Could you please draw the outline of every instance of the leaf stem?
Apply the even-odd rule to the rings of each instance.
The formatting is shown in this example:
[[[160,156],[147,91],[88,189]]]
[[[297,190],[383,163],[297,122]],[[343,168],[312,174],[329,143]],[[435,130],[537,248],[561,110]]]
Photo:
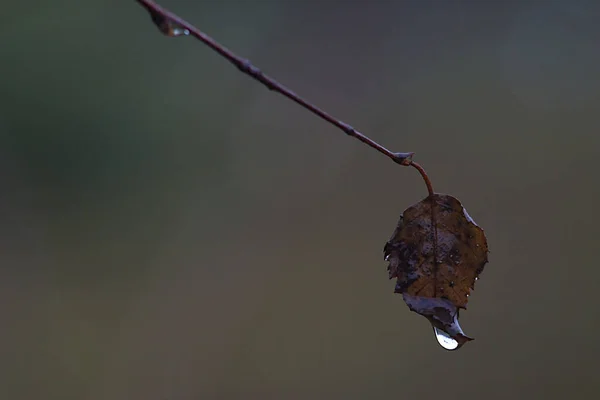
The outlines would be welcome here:
[[[163,33],[169,36],[173,36],[173,24],[186,30],[186,34],[192,35],[229,61],[241,71],[264,85],[269,89],[279,93],[288,98],[319,117],[340,129],[348,135],[355,138],[388,157],[398,164],[405,166],[412,166],[420,172],[427,186],[430,195],[433,194],[431,182],[422,167],[412,161],[413,152],[393,152],[373,140],[346,123],[332,116],[306,100],[272,78],[265,74],[248,60],[240,57],[194,26],[173,13],[163,8],[151,0],[135,0],[149,12],[152,20]]]
[[[411,166],[418,170],[422,177],[426,185],[428,190],[429,196],[433,196],[435,192],[434,193],[433,187],[431,181],[423,167],[419,164],[411,160],[410,165]]]

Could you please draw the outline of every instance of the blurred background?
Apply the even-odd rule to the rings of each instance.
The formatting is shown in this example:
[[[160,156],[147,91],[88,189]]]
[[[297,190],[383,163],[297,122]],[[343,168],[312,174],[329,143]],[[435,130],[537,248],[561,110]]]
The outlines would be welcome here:
[[[402,211],[427,195],[417,171],[399,166],[244,75],[197,40],[162,36],[139,5],[132,1],[37,1],[4,3],[0,17],[0,399],[167,400],[208,399],[589,399],[600,394],[597,363],[600,356],[598,283],[599,203],[600,5],[597,1],[406,1],[162,0],[163,4],[304,97],[395,151],[412,151],[431,176],[436,191],[457,196],[489,237],[490,259],[460,321],[466,333],[477,339],[456,352],[446,352],[437,345],[427,320],[410,312],[388,279],[382,250]]]

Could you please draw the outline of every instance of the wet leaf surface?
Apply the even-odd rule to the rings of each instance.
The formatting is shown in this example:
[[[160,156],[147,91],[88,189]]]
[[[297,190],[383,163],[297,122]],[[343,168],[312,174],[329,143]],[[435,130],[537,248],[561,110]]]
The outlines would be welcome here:
[[[458,312],[460,308],[466,309],[469,296],[487,261],[488,250],[486,237],[483,231],[472,219],[459,201],[450,195],[434,194],[405,210],[392,236],[383,249],[385,258],[388,262],[389,279],[397,278],[395,292],[402,293],[405,301],[411,310],[424,316],[436,327],[447,333],[461,345],[471,339],[464,335],[458,323]]]

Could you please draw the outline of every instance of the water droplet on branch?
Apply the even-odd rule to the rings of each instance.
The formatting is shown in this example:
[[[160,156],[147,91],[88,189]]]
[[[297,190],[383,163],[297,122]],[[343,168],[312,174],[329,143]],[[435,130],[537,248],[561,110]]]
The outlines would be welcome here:
[[[147,7],[146,8],[150,14],[150,15],[153,22],[163,34],[170,37],[185,36],[189,35],[190,31],[162,14],[151,8]]]

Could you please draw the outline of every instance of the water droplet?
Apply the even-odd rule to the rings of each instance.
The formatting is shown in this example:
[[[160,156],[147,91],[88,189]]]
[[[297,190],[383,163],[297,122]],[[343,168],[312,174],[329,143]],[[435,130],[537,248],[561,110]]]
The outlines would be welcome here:
[[[169,36],[175,36],[173,37],[180,36],[186,36],[190,34],[189,30],[181,27],[176,26],[172,26],[170,31]]]
[[[181,26],[152,8],[146,6],[149,13],[153,22],[164,35],[172,37],[182,36],[186,36],[190,34],[189,30]]]
[[[476,281],[480,278],[477,277],[475,277],[475,281]]]
[[[384,260],[387,261],[388,261],[390,257],[389,253],[388,255],[386,255]]]
[[[435,327],[433,327],[434,333],[438,342],[444,349],[449,350],[456,350],[459,346],[459,345],[458,341],[454,339],[449,335],[445,332]]]

